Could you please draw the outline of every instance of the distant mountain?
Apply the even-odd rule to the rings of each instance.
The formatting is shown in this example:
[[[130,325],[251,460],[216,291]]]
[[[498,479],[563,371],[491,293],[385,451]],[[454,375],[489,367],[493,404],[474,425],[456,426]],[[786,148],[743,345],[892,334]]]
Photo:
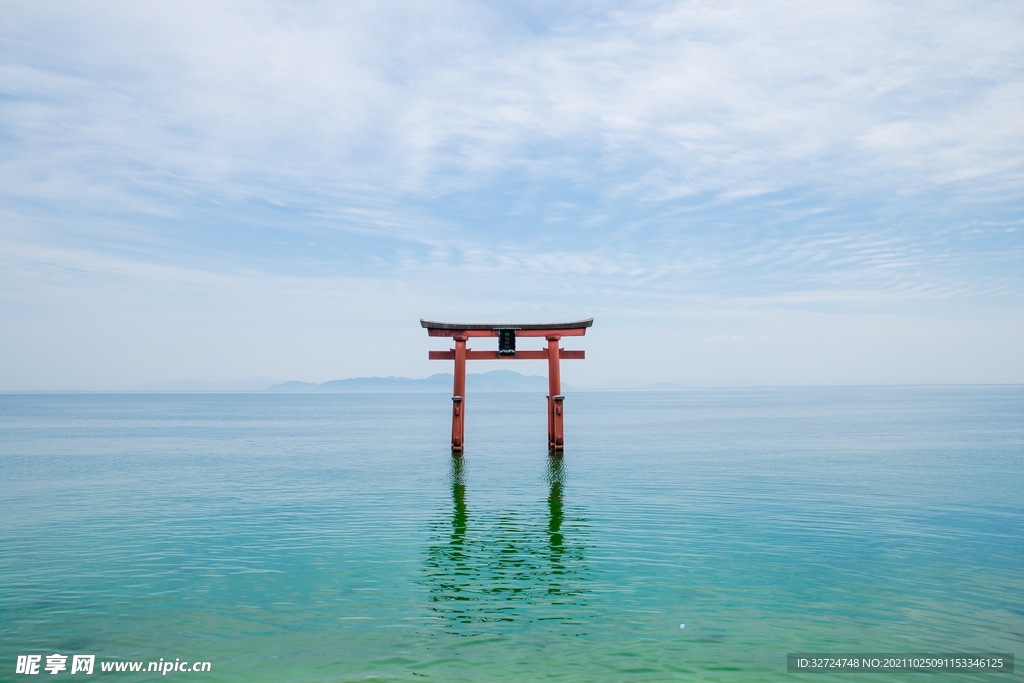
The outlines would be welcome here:
[[[437,374],[424,379],[414,379],[402,377],[367,377],[333,380],[321,384],[296,381],[291,381],[269,387],[265,390],[271,392],[309,392],[350,393],[387,392],[437,392],[450,391],[453,380],[452,374]]]
[[[321,384],[292,381],[268,387],[265,391],[276,392],[391,393],[406,392],[427,392],[448,393],[452,392],[454,376],[450,373],[439,373],[423,379],[415,379],[403,377],[366,377],[327,381]],[[467,392],[494,392],[547,391],[548,381],[546,377],[537,375],[525,376],[517,372],[508,370],[498,370],[476,374],[467,374]],[[563,388],[571,388],[563,383]]]
[[[142,392],[175,392],[190,393],[213,392],[243,392],[262,391],[271,386],[277,384],[280,380],[258,377],[224,383],[188,380],[159,383],[151,383],[133,389]]]

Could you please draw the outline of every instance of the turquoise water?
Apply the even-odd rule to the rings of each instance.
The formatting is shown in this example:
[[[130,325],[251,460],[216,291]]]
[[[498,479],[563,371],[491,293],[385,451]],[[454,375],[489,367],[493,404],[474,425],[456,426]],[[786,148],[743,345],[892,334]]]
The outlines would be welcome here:
[[[0,680],[13,679],[18,654],[93,654],[98,660],[210,660],[212,672],[167,675],[210,681],[530,681],[783,680],[788,652],[1017,652],[1024,634],[1024,387],[918,387],[715,390],[667,392],[577,392],[566,397],[566,452],[560,459],[547,456],[544,395],[482,394],[467,399],[467,453],[454,460],[448,451],[450,399],[440,395],[0,395]],[[942,674],[858,674],[856,680],[942,680]],[[1018,674],[944,675],[951,680],[1021,680]],[[150,681],[154,674],[109,673],[105,677]],[[846,680],[849,676],[811,675],[811,680]]]

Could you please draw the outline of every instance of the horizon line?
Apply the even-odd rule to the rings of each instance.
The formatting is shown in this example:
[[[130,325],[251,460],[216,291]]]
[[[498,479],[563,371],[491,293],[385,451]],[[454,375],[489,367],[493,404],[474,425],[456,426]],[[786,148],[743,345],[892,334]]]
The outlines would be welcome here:
[[[942,382],[930,383],[918,382],[912,383],[819,384],[726,384],[710,385],[704,384],[664,386],[664,383],[655,383],[645,386],[632,386],[579,388],[567,387],[572,392],[641,391],[659,392],[709,389],[722,390],[747,389],[803,389],[826,388],[862,388],[969,387],[1024,387],[1024,382],[974,382],[966,383]],[[333,393],[366,394],[386,393],[393,394],[413,393],[418,394],[447,392],[421,391],[404,392],[400,391],[383,392],[365,391],[329,392],[270,392],[269,388],[254,390],[203,390],[115,389],[38,389],[0,390],[0,395],[118,394],[126,395],[143,394],[273,394],[287,395],[298,393]],[[294,380],[270,386],[278,386],[292,381],[317,386],[330,382],[352,379],[418,379],[391,376],[387,377],[365,377],[347,378],[318,383]],[[476,393],[525,393],[530,391],[485,389]]]

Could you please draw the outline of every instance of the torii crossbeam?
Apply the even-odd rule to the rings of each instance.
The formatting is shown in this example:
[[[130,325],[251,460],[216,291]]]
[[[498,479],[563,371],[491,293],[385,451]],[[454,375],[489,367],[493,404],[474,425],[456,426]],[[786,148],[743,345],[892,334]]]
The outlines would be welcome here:
[[[548,361],[549,392],[548,397],[548,442],[550,451],[560,451],[564,449],[563,410],[564,396],[561,395],[560,359],[584,359],[585,351],[559,349],[559,342],[562,336],[583,336],[593,323],[593,317],[585,320],[562,323],[506,324],[462,323],[445,323],[420,319],[421,324],[431,337],[451,337],[455,342],[455,348],[448,351],[429,351],[429,360],[454,360],[454,376],[452,426],[452,452],[462,452],[464,445],[464,429],[466,360],[529,359]],[[466,343],[470,337],[499,337],[499,347],[497,351],[468,350]],[[544,337],[547,341],[547,348],[538,350],[516,350],[516,337]]]

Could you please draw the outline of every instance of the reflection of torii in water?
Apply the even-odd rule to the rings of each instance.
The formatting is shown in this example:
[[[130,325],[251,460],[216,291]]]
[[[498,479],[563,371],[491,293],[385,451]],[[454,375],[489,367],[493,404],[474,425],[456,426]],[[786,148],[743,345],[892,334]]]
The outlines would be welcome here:
[[[426,565],[432,610],[443,616],[451,627],[464,624],[542,619],[560,620],[564,623],[575,623],[580,616],[572,606],[583,606],[585,573],[583,531],[577,523],[567,528],[564,504],[564,474],[561,456],[549,457],[546,526],[512,512],[471,515],[467,505],[462,457],[453,456],[451,469],[452,511],[450,526],[440,522],[433,524],[434,538],[429,550]]]

